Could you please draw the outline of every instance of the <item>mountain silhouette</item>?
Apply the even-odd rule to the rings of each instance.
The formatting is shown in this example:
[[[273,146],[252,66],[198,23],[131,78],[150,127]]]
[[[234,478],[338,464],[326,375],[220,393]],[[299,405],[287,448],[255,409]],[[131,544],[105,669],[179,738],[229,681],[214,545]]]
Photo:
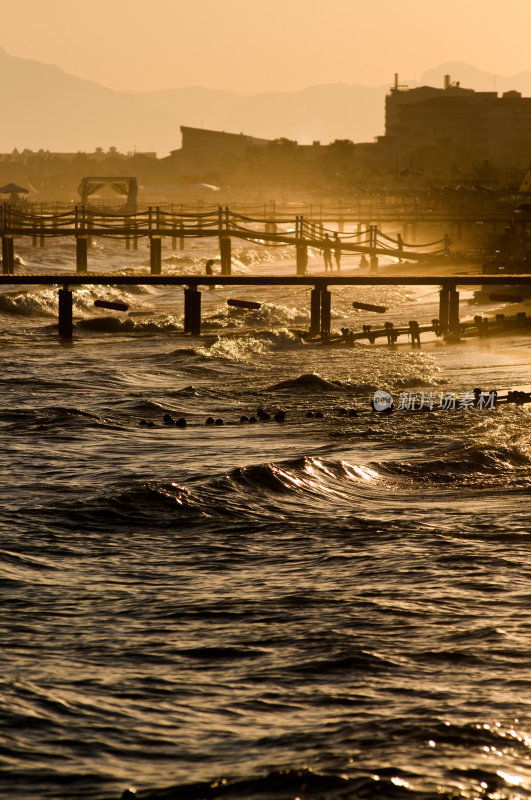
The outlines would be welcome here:
[[[384,133],[384,99],[389,86],[366,87],[339,83],[307,87],[298,91],[261,93],[252,95],[194,87],[148,92],[129,92],[112,90],[100,84],[68,74],[56,66],[12,56],[0,47],[0,102],[4,111],[0,132],[0,152],[9,153],[15,148],[61,152],[94,151],[96,147],[117,147],[120,152],[156,151],[160,157],[181,146],[180,125],[230,131],[265,138],[286,137],[307,145],[317,140],[324,145],[336,139],[350,139],[355,142],[367,142]],[[449,74],[464,87],[485,91],[516,89],[531,96],[531,71],[511,77],[495,76],[463,63],[446,63],[424,73],[419,83],[442,87],[444,74]]]

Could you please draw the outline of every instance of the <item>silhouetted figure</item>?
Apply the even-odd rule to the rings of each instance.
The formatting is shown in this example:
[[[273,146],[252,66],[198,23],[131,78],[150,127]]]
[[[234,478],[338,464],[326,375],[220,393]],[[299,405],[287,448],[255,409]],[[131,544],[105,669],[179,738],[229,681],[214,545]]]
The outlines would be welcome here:
[[[212,259],[208,259],[205,265],[205,272],[206,276],[211,276],[213,275],[213,271],[212,266],[213,268],[214,260]],[[213,284],[209,284],[209,290],[213,290],[215,288]]]
[[[402,256],[404,244],[402,236],[400,233],[397,233],[397,243],[398,257],[399,263],[402,263]]]
[[[359,268],[368,268],[369,266],[369,261],[366,255],[367,254],[363,254],[360,260]]]
[[[322,250],[324,261],[325,271],[332,270],[331,247],[331,242],[329,237],[327,233],[326,233],[323,241]]]
[[[340,265],[342,252],[341,247],[341,241],[337,232],[335,232],[334,237],[334,256],[336,264],[337,271],[340,272]]]

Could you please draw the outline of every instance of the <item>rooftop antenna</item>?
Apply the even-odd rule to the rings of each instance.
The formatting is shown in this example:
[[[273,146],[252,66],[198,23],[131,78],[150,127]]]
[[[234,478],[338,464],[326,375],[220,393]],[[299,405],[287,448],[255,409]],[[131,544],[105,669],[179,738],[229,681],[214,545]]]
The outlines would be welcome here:
[[[394,82],[393,91],[397,91],[401,89],[407,89],[408,87],[407,85],[403,84],[399,84],[399,77],[398,73],[394,73]]]

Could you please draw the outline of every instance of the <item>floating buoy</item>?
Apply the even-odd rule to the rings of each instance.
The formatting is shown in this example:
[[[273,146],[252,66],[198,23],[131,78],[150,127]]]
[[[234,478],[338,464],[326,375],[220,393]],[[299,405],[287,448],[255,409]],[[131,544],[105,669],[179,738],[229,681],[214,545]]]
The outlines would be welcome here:
[[[250,301],[235,299],[227,299],[227,305],[240,308],[249,309],[261,309],[261,303]]]
[[[118,301],[111,301],[97,300],[93,302],[95,307],[103,308],[113,310],[123,311],[127,311],[129,307],[128,304]]]
[[[351,306],[355,309],[370,311],[378,313],[385,313],[388,309],[387,307],[365,303],[362,302],[354,301]]]

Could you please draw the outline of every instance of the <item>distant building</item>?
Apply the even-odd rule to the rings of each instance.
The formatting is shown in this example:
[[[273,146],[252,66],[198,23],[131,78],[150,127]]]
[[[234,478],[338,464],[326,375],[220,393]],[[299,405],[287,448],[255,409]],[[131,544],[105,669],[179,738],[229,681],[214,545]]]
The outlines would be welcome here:
[[[182,149],[170,151],[172,156],[178,154],[190,161],[204,164],[213,163],[218,163],[220,159],[228,157],[244,158],[250,148],[267,146],[271,141],[243,134],[228,133],[224,131],[216,131],[200,128],[181,126],[182,140]]]
[[[398,77],[386,98],[385,113],[385,136],[379,140],[384,147],[398,153],[403,157],[420,148],[432,147],[441,148],[451,146],[453,157],[469,160],[471,156],[476,159],[488,159],[501,164],[517,156],[528,160],[531,153],[531,98],[524,98],[518,91],[509,91],[500,96],[495,92],[478,92],[460,87],[459,82],[451,83],[450,76],[445,75],[443,88],[424,86],[411,89],[398,84]]]

